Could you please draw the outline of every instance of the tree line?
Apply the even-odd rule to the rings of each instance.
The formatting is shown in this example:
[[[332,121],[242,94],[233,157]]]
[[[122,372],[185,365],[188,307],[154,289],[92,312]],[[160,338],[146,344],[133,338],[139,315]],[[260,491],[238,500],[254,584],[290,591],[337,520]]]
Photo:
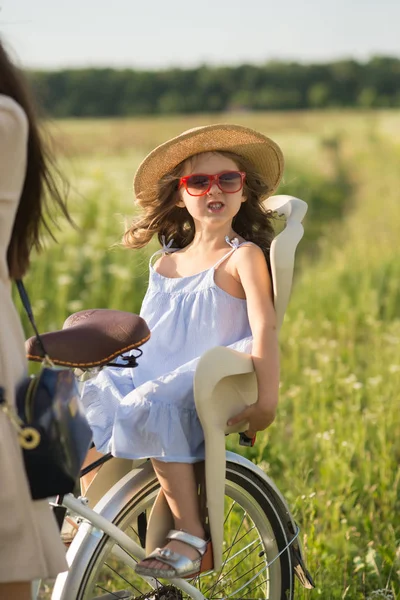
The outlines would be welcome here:
[[[353,60],[344,60],[323,64],[305,64],[275,61],[260,65],[245,64],[231,67],[225,66],[217,67],[205,66],[189,69],[173,68],[159,71],[101,68],[70,69],[55,71],[30,71],[28,75],[45,114],[55,117],[119,117],[141,115],[234,111],[241,110],[289,110],[342,107],[358,107],[367,108],[400,107],[400,59],[391,57],[375,57],[364,63]]]

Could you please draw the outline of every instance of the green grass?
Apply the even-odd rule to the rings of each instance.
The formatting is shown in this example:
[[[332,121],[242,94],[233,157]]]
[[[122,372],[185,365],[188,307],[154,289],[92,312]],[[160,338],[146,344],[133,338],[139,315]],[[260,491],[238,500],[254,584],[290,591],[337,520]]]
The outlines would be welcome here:
[[[150,148],[184,129],[208,122],[236,122],[260,129],[280,143],[287,158],[287,171],[281,192],[297,195],[309,203],[305,237],[299,248],[295,286],[281,337],[282,367],[280,408],[277,420],[267,432],[259,435],[256,447],[245,451],[230,440],[229,445],[256,461],[277,483],[300,525],[308,566],[316,581],[317,589],[309,594],[298,587],[296,599],[312,598],[360,600],[378,598],[377,590],[391,590],[399,598],[400,578],[400,400],[400,254],[399,250],[400,212],[400,112],[352,112],[244,114],[217,117],[202,116],[151,120],[60,122],[53,125],[56,147],[62,154],[62,167],[71,183],[70,210],[80,230],[74,230],[63,223],[58,245],[50,244],[45,254],[35,258],[27,280],[40,330],[58,329],[67,315],[82,308],[107,307],[138,312],[146,284],[149,249],[135,253],[114,245],[121,239],[124,220],[133,214],[132,177],[138,164]]]

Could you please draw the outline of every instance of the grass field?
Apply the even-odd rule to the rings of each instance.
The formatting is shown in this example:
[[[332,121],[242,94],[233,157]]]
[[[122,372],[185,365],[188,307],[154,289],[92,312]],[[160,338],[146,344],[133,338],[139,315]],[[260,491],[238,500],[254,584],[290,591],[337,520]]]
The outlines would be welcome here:
[[[400,598],[400,401],[400,249],[400,112],[337,112],[206,115],[121,121],[62,121],[51,124],[55,147],[70,185],[70,211],[79,228],[75,230],[63,222],[58,234],[59,244],[49,243],[46,253],[34,259],[27,282],[41,331],[60,328],[66,315],[83,308],[108,307],[138,312],[146,286],[149,249],[134,253],[118,246],[126,219],[133,215],[132,178],[138,163],[153,146],[187,128],[211,122],[235,122],[259,129],[280,143],[287,160],[285,179],[279,191],[299,196],[309,203],[305,237],[299,248],[294,290],[281,337],[282,369],[281,398],[278,419],[251,450],[230,446],[252,458],[272,477],[285,496],[300,525],[308,566],[318,586],[311,594],[298,588],[296,598],[321,597],[325,600]]]

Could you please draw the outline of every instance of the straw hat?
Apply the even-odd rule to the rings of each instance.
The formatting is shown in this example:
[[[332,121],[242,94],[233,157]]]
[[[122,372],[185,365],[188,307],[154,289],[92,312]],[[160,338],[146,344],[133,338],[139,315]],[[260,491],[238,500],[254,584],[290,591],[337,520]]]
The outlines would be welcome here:
[[[167,174],[180,163],[190,157],[199,153],[213,151],[227,151],[235,153],[251,162],[256,170],[270,187],[269,195],[273,194],[280,182],[283,172],[284,161],[282,152],[277,144],[269,138],[258,132],[242,126],[227,124],[214,124],[188,130],[155,148],[143,161],[138,168],[134,180],[134,190],[137,197],[156,198],[157,194],[157,184],[161,177]]]

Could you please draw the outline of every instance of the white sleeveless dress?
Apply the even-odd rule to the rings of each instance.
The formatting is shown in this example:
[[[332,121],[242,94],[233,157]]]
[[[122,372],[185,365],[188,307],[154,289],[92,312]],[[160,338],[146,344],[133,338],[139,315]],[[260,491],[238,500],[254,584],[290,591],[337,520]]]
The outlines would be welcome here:
[[[133,368],[105,368],[95,377],[84,384],[82,399],[93,434],[94,443],[99,451],[104,453],[111,452],[114,456],[132,459],[155,458],[169,462],[180,462],[191,463],[204,459],[204,435],[195,409],[193,391],[193,379],[198,360],[204,352],[216,346],[228,346],[239,351],[251,353],[252,339],[248,317],[246,300],[234,297],[217,286],[214,280],[215,271],[220,264],[247,242],[239,244],[237,239],[225,239],[232,249],[214,266],[193,276],[170,278],[163,276],[154,270],[150,261],[149,285],[140,312],[151,330],[151,338],[143,347],[143,355],[138,360],[139,367]],[[156,254],[175,250],[166,246]]]

